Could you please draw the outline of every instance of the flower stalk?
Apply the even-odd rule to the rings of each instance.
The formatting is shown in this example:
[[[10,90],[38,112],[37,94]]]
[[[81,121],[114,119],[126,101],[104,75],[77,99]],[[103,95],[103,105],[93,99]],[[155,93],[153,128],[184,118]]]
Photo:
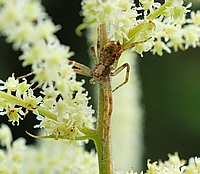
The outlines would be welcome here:
[[[165,13],[166,8],[171,6],[172,5],[172,1],[174,0],[169,0],[165,2],[162,6],[157,9],[152,13],[150,13],[147,17],[147,19],[152,20],[156,18],[164,13]]]
[[[106,141],[106,144],[104,148],[103,145],[102,138],[104,135],[104,127],[103,123],[104,111],[104,94],[103,90],[99,85],[99,89],[98,96],[99,94],[98,113],[97,131],[97,136],[94,140],[97,152],[98,158],[99,170],[99,174],[108,174],[106,173],[112,174],[113,172],[113,166],[111,154],[111,143],[110,136],[106,136],[104,141]]]
[[[114,173],[113,166],[111,147],[111,139],[110,132],[108,133],[109,135],[106,134],[105,128],[103,123],[103,119],[105,116],[105,115],[103,114],[108,113],[104,111],[105,102],[105,97],[104,91],[101,86],[102,85],[98,85],[98,107],[97,114],[98,112],[97,121],[97,128],[96,126],[97,137],[94,141],[96,146],[98,158],[99,166],[99,173],[102,174],[110,174]],[[100,45],[104,46],[107,42],[107,34],[106,30],[105,25],[100,25]],[[102,139],[104,139],[104,142],[102,142]],[[106,119],[108,116],[106,115]],[[105,144],[105,148],[104,146]]]

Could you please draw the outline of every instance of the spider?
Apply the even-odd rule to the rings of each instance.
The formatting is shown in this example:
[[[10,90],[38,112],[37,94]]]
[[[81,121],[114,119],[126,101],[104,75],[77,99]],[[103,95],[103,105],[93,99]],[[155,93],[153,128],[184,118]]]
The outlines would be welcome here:
[[[88,67],[80,63],[73,61],[68,62],[73,65],[75,67],[74,70],[77,74],[80,74],[86,76],[92,77],[92,80],[91,78],[89,83],[94,84],[96,80],[100,85],[103,90],[104,94],[104,106],[103,125],[104,127],[102,140],[103,144],[103,149],[104,149],[106,141],[105,142],[105,137],[110,135],[111,113],[112,115],[113,105],[112,92],[116,91],[119,88],[127,83],[129,78],[130,66],[128,63],[124,63],[124,64],[117,68],[117,63],[122,53],[126,50],[138,44],[145,42],[150,39],[148,39],[143,41],[135,42],[124,48],[122,48],[122,46],[119,41],[108,41],[100,50],[100,27],[98,27],[97,51],[97,53],[96,54],[94,46],[91,46],[91,53],[93,58],[94,66],[93,70]],[[125,80],[120,84],[113,90],[112,91],[110,79],[111,76],[115,76],[121,72],[121,71],[126,68],[126,71]]]

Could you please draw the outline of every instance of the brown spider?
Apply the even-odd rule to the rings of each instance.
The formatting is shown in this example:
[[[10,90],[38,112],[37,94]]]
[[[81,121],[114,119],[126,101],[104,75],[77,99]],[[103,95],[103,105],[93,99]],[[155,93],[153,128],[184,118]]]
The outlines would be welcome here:
[[[103,124],[105,128],[103,132],[102,143],[103,141],[103,149],[105,146],[105,137],[110,135],[110,130],[111,116],[113,108],[113,104],[112,93],[113,92],[128,82],[130,69],[130,65],[127,63],[125,63],[116,69],[118,60],[123,52],[128,49],[135,46],[137,44],[145,42],[150,39],[138,42],[135,42],[124,48],[122,48],[122,46],[119,41],[115,42],[116,41],[109,41],[103,46],[101,50],[100,49],[100,32],[98,27],[97,51],[97,54],[96,54],[94,46],[91,46],[91,51],[93,59],[94,65],[95,65],[93,69],[91,69],[88,67],[82,64],[78,63],[74,61],[70,61],[70,64],[73,64],[75,72],[82,75],[92,77],[90,81],[91,84],[94,84],[96,80],[100,85],[104,92],[104,107]],[[110,80],[110,76],[115,76],[123,70],[125,67],[126,69],[126,73],[124,82],[123,82],[117,86],[114,90],[112,90]]]

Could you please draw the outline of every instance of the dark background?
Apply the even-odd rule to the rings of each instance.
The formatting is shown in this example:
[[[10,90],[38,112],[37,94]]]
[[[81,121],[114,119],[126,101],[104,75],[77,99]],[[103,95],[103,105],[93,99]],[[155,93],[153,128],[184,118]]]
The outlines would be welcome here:
[[[171,54],[164,53],[164,56],[160,57],[149,53],[144,54],[144,58],[139,58],[139,67],[143,93],[142,102],[145,109],[145,126],[144,134],[145,148],[144,165],[146,165],[146,160],[149,158],[153,160],[161,159],[163,160],[167,159],[167,154],[170,153],[178,152],[181,158],[187,159],[192,156],[200,156],[200,71],[200,65],[199,48],[195,49],[192,48],[186,51],[181,51]],[[75,51],[75,55],[73,59],[85,64],[88,65],[89,63],[88,49],[85,38],[76,36],[74,29],[80,24],[82,19],[79,15],[80,8],[80,1],[54,0],[43,0],[42,2],[55,24],[61,24],[62,28],[57,34],[62,43],[70,46],[71,50]],[[0,38],[0,77],[3,81],[14,72],[18,76],[29,72],[29,68],[22,68],[21,63],[16,59],[20,54],[13,51],[11,44],[5,44],[4,38]],[[26,117],[24,121],[20,121],[20,126],[11,126],[13,133],[14,139],[20,136],[23,136],[27,138],[27,143],[31,143],[35,141],[28,136],[23,132],[27,130],[32,133],[34,133],[33,125],[36,125],[36,118],[30,114]],[[0,117],[0,122],[7,122],[7,117]],[[89,90],[90,86],[86,83],[85,87]]]

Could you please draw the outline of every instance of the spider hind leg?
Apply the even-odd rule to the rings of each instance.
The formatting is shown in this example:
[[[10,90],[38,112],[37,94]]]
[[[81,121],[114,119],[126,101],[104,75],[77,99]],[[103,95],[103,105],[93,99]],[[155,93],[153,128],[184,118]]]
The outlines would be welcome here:
[[[126,73],[124,82],[121,83],[121,84],[114,88],[115,89],[111,91],[114,92],[115,91],[127,83],[129,79],[130,69],[130,65],[127,63],[125,63],[122,65],[113,72],[111,72],[111,76],[115,76],[121,72],[125,67],[126,69]]]

